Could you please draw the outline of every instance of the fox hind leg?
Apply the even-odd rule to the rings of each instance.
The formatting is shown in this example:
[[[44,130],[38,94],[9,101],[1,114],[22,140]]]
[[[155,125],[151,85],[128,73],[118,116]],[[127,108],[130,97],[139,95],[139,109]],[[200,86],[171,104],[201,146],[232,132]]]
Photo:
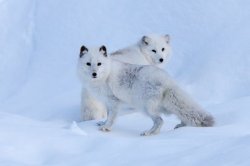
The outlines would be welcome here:
[[[182,122],[178,124],[173,128],[176,129],[186,126],[186,124],[185,123],[181,121]]]
[[[163,120],[160,115],[159,112],[156,111],[157,105],[156,107],[153,103],[150,107],[146,108],[146,112],[149,117],[153,120],[153,124],[152,128],[141,133],[141,136],[147,136],[154,135],[159,133],[161,128],[163,124]]]
[[[159,116],[155,116],[157,117],[151,117],[154,123],[152,128],[141,133],[141,136],[147,136],[154,135],[159,133],[161,128],[163,124],[163,119]]]

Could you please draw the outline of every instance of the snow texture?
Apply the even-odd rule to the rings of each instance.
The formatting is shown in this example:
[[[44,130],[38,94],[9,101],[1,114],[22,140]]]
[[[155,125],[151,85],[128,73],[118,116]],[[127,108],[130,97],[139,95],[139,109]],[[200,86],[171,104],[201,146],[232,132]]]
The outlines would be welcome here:
[[[143,0],[99,1],[74,0],[70,1],[60,0],[45,0],[41,1],[33,0],[0,0],[0,165],[6,166],[27,165],[85,165],[89,166],[110,165],[180,165],[191,166],[198,165],[209,166],[213,165],[240,166],[250,166],[250,120],[250,64],[249,48],[250,34],[250,2],[246,0],[204,0],[172,1],[168,0],[148,1]],[[175,80],[216,118],[216,126],[211,128],[203,128],[185,127],[173,131],[173,127],[179,122],[174,116],[164,117],[165,124],[159,135],[148,137],[140,137],[139,133],[152,125],[150,119],[139,113],[123,115],[119,117],[111,132],[105,133],[97,130],[96,121],[80,122],[80,100],[81,86],[76,74],[76,67],[79,50],[81,45],[94,46],[106,45],[109,52],[125,47],[134,43],[144,35],[153,33],[171,34],[172,57],[166,68]]]

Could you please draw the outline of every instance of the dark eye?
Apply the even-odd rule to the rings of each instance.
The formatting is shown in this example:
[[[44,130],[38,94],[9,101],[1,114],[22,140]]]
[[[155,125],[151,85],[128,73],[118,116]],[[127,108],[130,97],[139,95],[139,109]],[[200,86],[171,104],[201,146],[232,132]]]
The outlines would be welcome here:
[[[152,52],[156,53],[156,50],[153,49]]]
[[[86,64],[87,66],[91,66],[91,63],[87,62]]]
[[[165,49],[166,48],[162,48],[162,53]]]
[[[97,62],[97,66],[101,66],[101,65],[100,61],[98,64]]]

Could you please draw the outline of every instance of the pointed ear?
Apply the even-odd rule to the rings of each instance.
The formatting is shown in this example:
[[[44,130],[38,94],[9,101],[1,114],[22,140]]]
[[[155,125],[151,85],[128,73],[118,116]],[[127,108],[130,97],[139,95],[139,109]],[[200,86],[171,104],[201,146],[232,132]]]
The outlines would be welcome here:
[[[143,44],[148,45],[149,43],[149,39],[150,41],[149,37],[145,36],[143,36],[141,40]]]
[[[82,47],[81,45],[80,52],[80,58],[86,53],[88,52],[88,49],[83,45]]]
[[[103,44],[99,49],[100,52],[106,57],[107,57],[107,50],[105,46]]]
[[[164,35],[164,37],[167,43],[171,42],[170,41],[170,36],[171,35],[168,34]]]

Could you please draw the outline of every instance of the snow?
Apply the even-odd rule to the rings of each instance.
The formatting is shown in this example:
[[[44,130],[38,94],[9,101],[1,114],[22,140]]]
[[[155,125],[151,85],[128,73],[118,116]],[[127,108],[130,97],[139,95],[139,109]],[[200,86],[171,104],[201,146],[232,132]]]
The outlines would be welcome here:
[[[122,0],[118,2],[113,0],[107,1],[79,1],[45,0],[41,1],[31,0],[14,1],[0,0],[0,165],[86,165],[90,166],[107,165],[203,165],[249,166],[250,162],[250,123],[248,119],[250,106],[250,49],[249,45],[250,37],[250,18],[249,2],[245,0],[210,0],[168,1],[164,0],[152,1],[132,1]],[[106,45],[110,52],[134,43],[142,36],[151,33],[170,34],[173,54],[166,69],[178,82],[189,93],[210,112],[216,117],[216,126],[211,128],[198,128],[188,127],[172,130],[179,121],[174,117],[164,117],[164,125],[159,135],[148,137],[142,137],[138,135],[153,124],[148,118],[138,113],[124,115],[119,117],[111,132],[105,133],[99,131],[96,125],[97,121],[80,122],[80,98],[81,86],[76,74],[76,64],[80,47],[83,44],[90,46]]]

